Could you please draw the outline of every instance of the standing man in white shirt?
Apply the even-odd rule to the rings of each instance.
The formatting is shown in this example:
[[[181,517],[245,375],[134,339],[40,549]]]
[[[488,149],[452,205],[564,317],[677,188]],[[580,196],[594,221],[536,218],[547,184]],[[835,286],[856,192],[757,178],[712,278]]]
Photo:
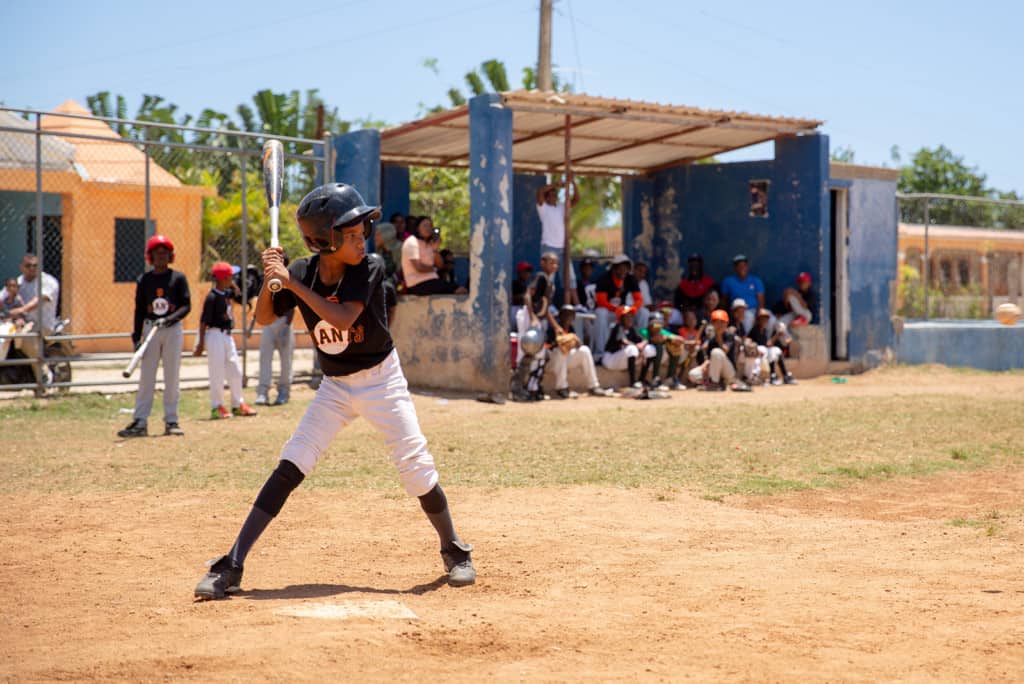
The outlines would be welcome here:
[[[541,245],[540,254],[552,253],[557,256],[560,264],[566,264],[565,253],[566,226],[565,221],[565,203],[558,201],[559,188],[565,184],[548,184],[539,189],[537,195],[537,210],[542,226]],[[565,302],[575,305],[579,303],[575,289],[576,283],[576,278],[574,270],[570,261],[567,265],[570,276],[570,286],[565,295]],[[570,209],[578,201],[578,191],[574,181],[571,188],[571,198],[567,199]],[[557,282],[560,289],[563,284],[560,277]]]
[[[12,309],[10,313],[12,317],[23,317],[31,323],[21,332],[31,332],[37,325],[41,325],[43,336],[52,334],[57,323],[56,312],[60,287],[57,279],[51,275],[40,271],[38,257],[34,254],[28,253],[23,256],[20,266],[22,275],[18,277],[19,293],[25,304],[21,308]],[[22,350],[31,357],[40,358],[42,354],[41,344],[38,338],[24,340]],[[50,382],[50,372],[45,364],[34,364],[33,369],[38,381]]]

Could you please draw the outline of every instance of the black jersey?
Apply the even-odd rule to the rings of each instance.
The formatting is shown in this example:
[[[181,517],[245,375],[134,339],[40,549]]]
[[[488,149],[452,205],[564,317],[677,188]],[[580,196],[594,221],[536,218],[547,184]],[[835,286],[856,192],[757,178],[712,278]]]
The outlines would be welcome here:
[[[604,352],[615,353],[630,344],[637,344],[645,340],[633,325],[627,328],[620,324],[616,324],[612,329],[609,335]]]
[[[537,274],[529,287],[529,291],[532,295],[530,306],[534,314],[539,317],[546,317],[547,312],[544,308],[544,303],[543,298],[547,298],[547,303],[549,307],[553,302],[555,287],[554,282],[548,274],[542,272]]]
[[[150,271],[138,276],[137,283],[133,331],[132,336],[133,342],[137,344],[141,339],[144,321],[166,318],[169,323],[180,322],[190,311],[190,290],[184,274],[171,269],[161,273]]]
[[[233,313],[232,308],[233,290],[229,287],[225,292],[214,288],[209,293],[204,303],[200,321],[209,328],[215,328],[230,333],[233,327]]]
[[[383,285],[386,264],[378,254],[369,254],[359,264],[347,266],[341,281],[328,285],[323,283],[318,274],[319,255],[293,261],[289,268],[290,276],[330,301],[363,303],[364,308],[349,330],[340,331],[321,319],[319,315],[289,290],[283,289],[273,295],[274,313],[278,316],[283,316],[297,306],[302,315],[316,348],[322,371],[329,376],[344,376],[374,367],[386,359],[393,350],[394,346],[388,327]]]

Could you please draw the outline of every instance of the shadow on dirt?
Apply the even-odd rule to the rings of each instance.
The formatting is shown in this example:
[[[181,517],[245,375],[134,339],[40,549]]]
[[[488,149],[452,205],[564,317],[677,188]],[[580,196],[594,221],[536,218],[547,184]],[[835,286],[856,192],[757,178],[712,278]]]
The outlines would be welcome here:
[[[447,584],[448,575],[443,575],[431,582],[414,586],[407,589],[397,589],[355,586],[336,584],[310,584],[292,585],[276,589],[259,589],[245,590],[234,593],[234,597],[256,600],[277,600],[322,598],[344,594],[356,593],[394,595],[412,594],[419,595],[435,591]]]

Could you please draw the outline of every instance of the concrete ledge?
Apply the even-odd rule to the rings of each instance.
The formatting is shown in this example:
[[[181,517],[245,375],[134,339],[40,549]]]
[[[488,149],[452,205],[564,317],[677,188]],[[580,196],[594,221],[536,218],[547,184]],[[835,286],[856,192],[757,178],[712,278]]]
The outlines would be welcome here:
[[[936,363],[951,366],[969,367],[995,371],[1024,368],[1024,324],[1005,326],[993,321],[956,321],[942,320],[906,322],[897,340],[896,347],[897,360],[902,363],[915,364]]]
[[[796,378],[813,378],[827,373],[830,357],[829,350],[824,328],[817,325],[797,326],[790,331],[795,341],[791,346],[791,352],[793,356],[785,360],[788,369]]]

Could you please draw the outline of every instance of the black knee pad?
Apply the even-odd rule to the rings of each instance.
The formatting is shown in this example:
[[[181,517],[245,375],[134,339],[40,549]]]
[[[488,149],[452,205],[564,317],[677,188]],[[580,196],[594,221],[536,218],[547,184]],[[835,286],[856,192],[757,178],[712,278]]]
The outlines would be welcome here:
[[[290,494],[304,480],[304,475],[295,464],[287,460],[281,460],[276,468],[271,474],[256,499],[254,506],[272,517],[276,517]]]
[[[448,506],[446,497],[440,485],[438,483],[431,491],[424,495],[418,497],[423,511],[429,515],[437,514],[443,512]]]

